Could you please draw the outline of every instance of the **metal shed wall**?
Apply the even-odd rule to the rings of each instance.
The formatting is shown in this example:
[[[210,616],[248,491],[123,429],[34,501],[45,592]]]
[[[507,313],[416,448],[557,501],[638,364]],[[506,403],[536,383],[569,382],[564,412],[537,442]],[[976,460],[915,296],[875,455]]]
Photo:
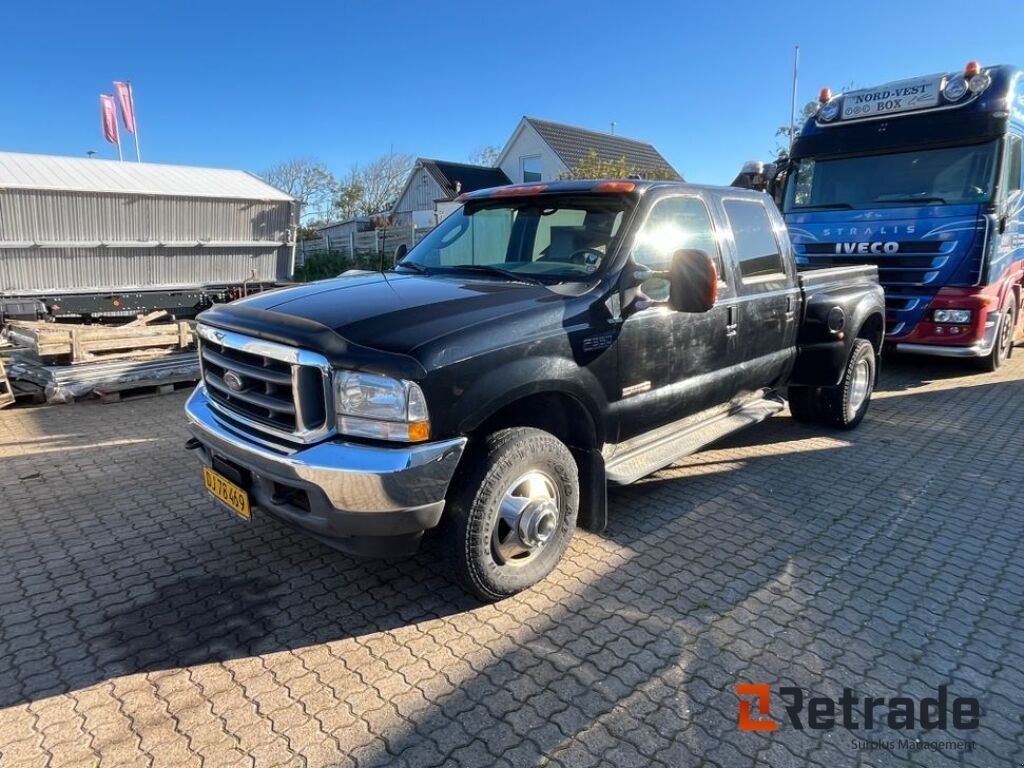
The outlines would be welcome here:
[[[254,269],[259,282],[289,280],[295,203],[289,200],[249,200],[80,191],[0,188],[0,292],[19,294],[76,290],[113,290],[237,283],[251,278]]]
[[[5,293],[17,295],[79,291],[108,291],[132,289],[156,289],[208,285],[236,285],[251,279],[254,271],[257,281],[270,282],[288,279],[291,256],[290,246],[239,249],[235,248],[40,248],[0,249],[0,285]]]

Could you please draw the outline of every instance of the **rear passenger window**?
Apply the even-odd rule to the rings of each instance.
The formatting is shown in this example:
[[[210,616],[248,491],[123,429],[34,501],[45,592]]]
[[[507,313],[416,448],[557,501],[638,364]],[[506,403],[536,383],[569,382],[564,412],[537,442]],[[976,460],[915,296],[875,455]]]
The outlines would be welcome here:
[[[723,202],[724,207],[731,225],[736,246],[737,258],[741,275],[744,279],[748,279],[784,273],[785,271],[778,240],[775,234],[772,222],[764,205],[760,201],[731,199]]]

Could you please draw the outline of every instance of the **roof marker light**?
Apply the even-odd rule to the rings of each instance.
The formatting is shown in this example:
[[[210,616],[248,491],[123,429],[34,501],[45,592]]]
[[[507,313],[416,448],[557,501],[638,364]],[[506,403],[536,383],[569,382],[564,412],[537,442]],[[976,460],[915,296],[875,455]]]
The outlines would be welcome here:
[[[965,77],[968,79],[980,73],[981,68],[979,62],[975,60],[971,60],[966,64],[965,71]]]
[[[824,104],[829,101],[832,97],[832,93],[829,87],[825,87],[820,90],[818,98],[819,103]]]
[[[592,190],[596,192],[623,193],[631,193],[636,187],[636,183],[625,181],[608,181],[597,184]]]

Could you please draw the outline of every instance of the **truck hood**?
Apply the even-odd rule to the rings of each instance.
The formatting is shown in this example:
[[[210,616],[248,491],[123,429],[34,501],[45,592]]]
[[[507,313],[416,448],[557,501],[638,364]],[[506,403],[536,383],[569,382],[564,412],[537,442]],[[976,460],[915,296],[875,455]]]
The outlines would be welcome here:
[[[373,273],[348,276],[262,293],[233,303],[223,309],[267,310],[278,315],[287,315],[328,328],[350,343],[387,352],[415,355],[420,348],[433,342],[446,339],[484,323],[507,329],[509,316],[532,315],[561,306],[565,298],[546,286],[462,276],[429,276]]]

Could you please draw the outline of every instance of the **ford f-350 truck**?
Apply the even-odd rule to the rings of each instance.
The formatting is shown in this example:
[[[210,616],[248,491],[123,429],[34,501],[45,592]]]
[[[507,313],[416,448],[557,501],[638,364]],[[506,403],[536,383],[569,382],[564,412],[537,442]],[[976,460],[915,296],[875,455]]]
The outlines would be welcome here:
[[[466,587],[483,599],[501,599],[540,581],[557,565],[577,525],[600,531],[607,521],[606,485],[630,483],[783,408],[787,392],[793,416],[808,422],[851,429],[864,417],[873,390],[884,331],[883,295],[873,265],[797,273],[781,214],[764,193],[655,181],[605,180],[518,185],[470,193],[462,205],[387,273],[362,273],[267,293],[204,311],[198,325],[203,378],[185,407],[208,491],[246,519],[255,506],[348,553],[399,555],[413,551],[425,531],[439,526],[448,559]]]

